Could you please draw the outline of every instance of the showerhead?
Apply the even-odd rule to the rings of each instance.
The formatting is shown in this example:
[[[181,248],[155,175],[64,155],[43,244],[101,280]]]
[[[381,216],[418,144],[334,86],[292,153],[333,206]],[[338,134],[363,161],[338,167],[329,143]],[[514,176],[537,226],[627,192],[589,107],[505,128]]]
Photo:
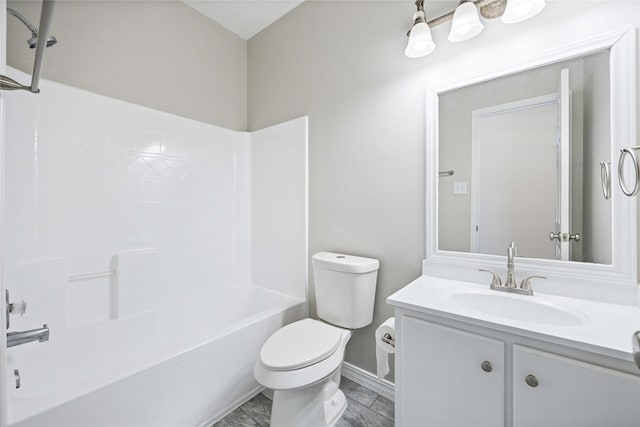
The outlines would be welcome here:
[[[27,20],[23,15],[16,11],[10,8],[6,8],[9,15],[12,15],[22,22],[32,33],[32,36],[27,42],[30,49],[36,48],[38,36],[38,31],[36,27]],[[54,46],[57,42],[57,39],[53,36],[48,36],[47,39],[46,47]]]
[[[33,49],[36,47],[37,43],[37,34],[36,36],[32,36],[27,42],[29,46],[29,48]],[[49,36],[48,38],[47,36],[46,47],[54,46],[57,42],[57,39],[53,36]]]

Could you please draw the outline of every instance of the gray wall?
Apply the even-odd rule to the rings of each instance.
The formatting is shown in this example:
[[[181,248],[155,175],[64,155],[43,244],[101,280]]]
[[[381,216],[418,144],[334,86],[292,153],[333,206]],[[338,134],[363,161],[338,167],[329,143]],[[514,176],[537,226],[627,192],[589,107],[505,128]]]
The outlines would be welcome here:
[[[548,2],[543,15],[519,24],[505,25],[498,20],[485,23],[485,31],[473,40],[456,44],[446,41],[449,25],[435,27],[433,34],[437,47],[432,55],[419,59],[408,59],[403,54],[414,7],[412,2],[307,1],[248,42],[248,117],[250,130],[309,114],[310,202],[310,253],[325,250],[341,251],[379,258],[381,262],[373,326],[355,332],[348,347],[346,360],[370,372],[376,371],[373,334],[376,325],[393,313],[385,301],[388,296],[419,275],[425,251],[424,166],[425,89],[482,70],[490,69],[548,51],[551,47],[582,40],[621,26],[640,24],[640,3],[628,1],[581,2],[578,10],[572,1]],[[428,1],[426,14],[432,18],[445,10],[452,10],[458,2]],[[310,275],[311,294],[313,298],[313,279]],[[316,313],[313,300],[310,314]]]
[[[51,31],[59,40],[58,44],[47,49],[42,77],[97,93],[236,130],[246,130],[246,41],[178,1],[63,1],[56,1]],[[7,64],[31,74],[34,50],[28,48],[26,42],[31,33],[16,19],[8,16],[7,31]],[[9,1],[8,5],[25,15],[34,25],[38,26],[41,1]]]

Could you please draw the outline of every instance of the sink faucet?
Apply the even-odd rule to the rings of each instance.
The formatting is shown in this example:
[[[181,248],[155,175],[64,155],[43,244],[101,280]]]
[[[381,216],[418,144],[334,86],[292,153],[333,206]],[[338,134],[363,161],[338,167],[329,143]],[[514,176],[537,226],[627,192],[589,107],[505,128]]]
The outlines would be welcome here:
[[[517,284],[515,279],[514,266],[514,257],[517,256],[517,248],[515,242],[511,242],[507,250],[507,274],[504,286],[510,288],[517,288]]]
[[[511,242],[507,250],[507,274],[504,285],[498,275],[492,271],[481,269],[478,271],[488,272],[492,274],[492,281],[490,287],[491,290],[514,293],[524,295],[533,296],[533,290],[530,284],[530,280],[534,278],[546,279],[546,277],[540,276],[531,276],[525,279],[523,279],[519,287],[518,286],[515,277],[514,259],[517,254],[517,248],[515,242]]]

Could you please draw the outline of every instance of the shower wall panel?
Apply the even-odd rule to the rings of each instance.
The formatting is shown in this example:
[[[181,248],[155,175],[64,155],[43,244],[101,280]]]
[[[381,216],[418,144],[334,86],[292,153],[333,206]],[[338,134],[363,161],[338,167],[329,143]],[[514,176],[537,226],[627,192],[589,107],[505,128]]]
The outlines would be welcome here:
[[[9,348],[2,372],[5,395],[2,415],[5,425],[59,425],[104,426],[121,425],[124,419],[141,426],[157,426],[159,419],[173,420],[173,425],[208,423],[260,388],[251,372],[261,344],[279,327],[306,315],[307,237],[307,117],[251,133],[233,131],[120,101],[49,81],[42,81],[40,95],[18,92],[4,94],[6,105],[3,175],[2,285],[10,291],[12,301],[27,300],[27,311],[23,317],[12,316],[10,332],[50,326],[50,341]],[[173,400],[172,377],[186,378],[193,385],[192,394],[182,393],[181,411],[167,405],[170,416],[156,409],[158,401]],[[153,373],[160,365],[173,372],[159,386]],[[201,353],[200,365],[189,364],[182,355]],[[20,370],[21,388],[15,389],[13,370]],[[29,77],[11,68],[7,72],[21,81]],[[209,373],[196,379],[188,373],[194,370]],[[127,396],[115,391],[134,385]],[[214,360],[204,354],[209,350],[217,354]],[[247,342],[232,337],[246,336]]]
[[[67,371],[69,395],[83,391],[72,387],[100,369],[111,369],[109,352],[114,340],[127,343],[118,363],[125,363],[154,351],[156,324],[147,316],[135,317],[162,305],[173,305],[177,316],[191,308],[180,303],[187,297],[249,282],[250,278],[250,135],[171,115],[44,80],[40,95],[19,92],[7,93],[4,195],[3,281],[13,300],[27,300],[27,313],[22,317],[13,316],[10,331],[26,330],[48,324],[52,332],[50,342],[25,345],[9,351],[9,367],[20,367],[24,388],[59,387],[33,375],[26,361],[53,354],[61,355],[59,369]],[[26,81],[29,77],[10,68],[9,74]],[[26,412],[42,410],[44,406],[23,408]],[[22,418],[29,413],[13,413],[11,419]],[[124,323],[134,328],[127,333],[121,328]],[[53,392],[51,404],[62,394]]]

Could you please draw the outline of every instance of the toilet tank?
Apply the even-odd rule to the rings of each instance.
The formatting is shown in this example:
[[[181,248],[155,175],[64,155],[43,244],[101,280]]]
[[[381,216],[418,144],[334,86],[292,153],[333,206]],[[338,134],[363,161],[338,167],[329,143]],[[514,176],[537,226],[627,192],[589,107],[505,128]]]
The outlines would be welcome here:
[[[364,327],[372,323],[373,319],[374,304],[379,261],[374,259],[342,254],[326,252],[319,252],[312,256],[312,263],[314,275],[316,302],[318,317],[327,322],[344,328],[355,329]]]

